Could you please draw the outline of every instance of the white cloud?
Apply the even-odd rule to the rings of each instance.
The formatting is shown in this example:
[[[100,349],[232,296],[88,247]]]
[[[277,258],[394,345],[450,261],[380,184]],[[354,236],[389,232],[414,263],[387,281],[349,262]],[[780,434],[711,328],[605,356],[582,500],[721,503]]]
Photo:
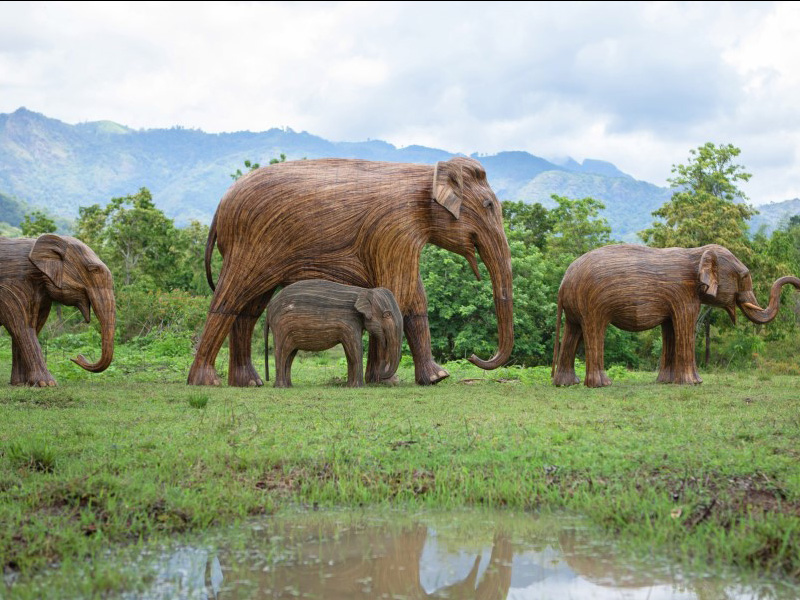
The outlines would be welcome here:
[[[664,185],[673,164],[687,162],[689,150],[709,141],[740,146],[742,163],[754,176],[745,188],[755,204],[800,196],[800,44],[800,7],[794,2],[300,2],[40,2],[0,4],[0,112],[11,112],[22,106],[71,123],[107,119],[135,128],[182,126],[216,132],[288,126],[335,140],[384,139],[397,145],[421,144],[464,153],[522,150],[541,156],[606,159],[636,177]]]

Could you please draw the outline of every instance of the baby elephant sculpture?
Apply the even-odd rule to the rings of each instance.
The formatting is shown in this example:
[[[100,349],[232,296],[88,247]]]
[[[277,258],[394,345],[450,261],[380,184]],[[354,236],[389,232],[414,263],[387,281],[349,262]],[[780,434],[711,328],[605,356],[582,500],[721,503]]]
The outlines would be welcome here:
[[[383,351],[382,356],[388,357],[378,367],[382,379],[389,379],[394,375],[399,365],[401,351],[403,320],[398,304],[392,292],[385,288],[364,288],[336,283],[324,280],[303,280],[285,287],[268,305],[268,324],[264,336],[272,328],[274,338],[276,370],[275,387],[291,387],[291,364],[298,350],[322,351],[341,343],[348,362],[348,387],[360,387],[364,386],[362,334],[365,328]],[[269,379],[269,367],[266,363],[266,378]]]
[[[13,239],[0,237],[0,324],[8,330],[12,339],[12,359],[11,384],[43,387],[57,385],[49,372],[37,336],[47,320],[53,301],[78,308],[88,323],[92,308],[100,322],[102,338],[102,355],[96,363],[90,363],[82,356],[72,360],[87,371],[101,372],[109,366],[113,356],[113,342],[115,326],[115,303],[112,274],[107,267],[87,245],[72,237],[44,233],[36,239],[24,238]]]
[[[735,323],[737,305],[749,320],[758,324],[769,323],[777,314],[781,286],[789,284],[800,290],[800,278],[782,277],[773,283],[767,309],[759,307],[752,290],[752,282],[749,269],[726,248],[712,244],[697,248],[673,248],[659,249],[631,244],[620,244],[598,248],[579,257],[567,269],[558,292],[557,319],[552,375],[555,386],[579,384],[574,367],[575,356],[580,340],[584,342],[586,366],[585,386],[600,387],[612,384],[604,372],[603,357],[605,331],[609,323],[625,331],[643,331],[660,325],[662,329],[662,350],[658,382],[696,384],[702,381],[697,372],[695,357],[695,327],[701,304],[724,308]],[[559,333],[562,309],[565,317],[564,343],[559,347]]]

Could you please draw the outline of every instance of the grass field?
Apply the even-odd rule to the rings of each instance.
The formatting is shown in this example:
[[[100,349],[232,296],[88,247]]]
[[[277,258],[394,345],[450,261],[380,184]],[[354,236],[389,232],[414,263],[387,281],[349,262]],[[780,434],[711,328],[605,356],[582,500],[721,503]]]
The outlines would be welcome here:
[[[548,368],[480,370],[462,361],[446,365],[452,376],[433,388],[414,385],[412,363],[404,357],[397,387],[343,388],[346,372],[342,357],[332,354],[299,356],[293,371],[294,388],[197,388],[184,385],[189,358],[181,355],[152,360],[121,354],[106,374],[85,374],[54,351],[48,359],[60,387],[47,389],[5,388],[0,394],[0,559],[6,574],[5,593],[35,597],[28,579],[57,562],[69,581],[69,569],[109,547],[222,525],[301,503],[322,506],[423,506],[440,509],[482,506],[578,514],[624,543],[670,554],[680,561],[743,568],[800,582],[800,377],[750,372],[704,373],[701,386],[656,385],[654,373],[629,373],[619,368],[609,369],[614,385],[601,389],[552,387]],[[81,582],[83,593],[98,595],[123,583],[98,567],[95,578]],[[0,381],[8,381],[10,360],[0,351]]]

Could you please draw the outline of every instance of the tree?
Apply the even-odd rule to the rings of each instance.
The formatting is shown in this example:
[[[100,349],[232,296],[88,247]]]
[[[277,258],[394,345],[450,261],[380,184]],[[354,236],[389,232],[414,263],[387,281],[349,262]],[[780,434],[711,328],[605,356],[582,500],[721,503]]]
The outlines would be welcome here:
[[[246,172],[249,172],[259,168],[261,164],[252,162],[246,158],[244,161],[244,165],[247,170]],[[237,168],[236,172],[229,175],[234,181],[237,180],[244,175],[244,174],[240,168]]]
[[[554,194],[550,197],[559,204],[549,212],[554,227],[547,239],[548,252],[552,255],[560,257],[562,264],[566,258],[566,266],[576,258],[595,248],[612,243],[611,229],[605,218],[600,217],[600,212],[606,206],[600,201],[590,197],[573,200]]]
[[[713,243],[725,246],[747,264],[752,257],[751,246],[748,237],[748,220],[759,212],[745,202],[749,199],[737,186],[737,182],[749,180],[751,176],[742,166],[732,162],[742,151],[731,144],[716,146],[710,142],[690,151],[688,165],[672,165],[673,177],[667,180],[675,190],[671,199],[652,214],[663,221],[654,222],[652,227],[641,232],[639,236],[648,245],[656,247],[697,247]],[[710,352],[710,330],[712,315],[710,310],[704,310],[698,321],[705,332],[705,363],[708,363]]]
[[[731,144],[716,146],[710,142],[690,152],[688,165],[673,165],[672,172],[675,176],[667,180],[675,190],[671,199],[652,214],[663,221],[654,222],[652,227],[641,232],[639,236],[646,244],[656,247],[698,247],[712,242],[725,246],[746,263],[751,255],[748,239],[748,220],[759,212],[745,202],[749,199],[736,185],[739,181],[748,181],[752,176],[732,161],[742,152]]]
[[[503,219],[507,229],[508,238],[521,241],[527,246],[534,246],[544,252],[548,235],[553,229],[553,218],[550,212],[540,203],[527,203],[523,201],[502,201]]]
[[[246,173],[254,170],[260,168],[260,164],[252,162],[249,159],[244,160],[244,165],[247,170]],[[287,158],[285,153],[281,153],[278,158],[271,158],[268,164],[270,165],[285,162]],[[244,175],[241,169],[237,169],[235,173],[229,174],[234,181],[237,180]]]
[[[173,221],[155,206],[150,191],[143,186],[138,193],[123,197],[113,198],[105,208],[95,205],[79,208],[79,217],[76,227],[76,235],[97,252],[102,252],[103,259],[115,275],[115,279],[126,286],[138,281],[144,286],[169,289],[178,273],[178,235]]]
[[[106,211],[97,203],[87,207],[79,207],[78,211],[79,215],[75,225],[75,236],[86,244],[100,255],[104,254],[103,249],[105,242]]]
[[[52,233],[56,231],[56,225],[53,219],[43,212],[35,209],[33,212],[26,214],[20,224],[20,228],[24,237],[37,237],[44,233]]]

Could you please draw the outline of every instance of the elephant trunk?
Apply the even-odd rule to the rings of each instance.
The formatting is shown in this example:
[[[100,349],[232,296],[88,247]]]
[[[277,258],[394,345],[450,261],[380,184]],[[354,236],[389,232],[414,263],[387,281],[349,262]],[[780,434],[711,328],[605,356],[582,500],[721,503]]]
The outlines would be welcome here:
[[[737,302],[740,308],[747,318],[751,321],[758,324],[766,324],[773,320],[777,314],[779,306],[780,292],[783,285],[789,284],[793,285],[796,289],[800,290],[800,279],[792,276],[787,276],[778,279],[774,282],[770,291],[769,299],[769,303],[766,309],[759,307],[752,291],[739,292]]]
[[[102,346],[101,357],[96,363],[90,363],[82,354],[71,360],[86,370],[92,372],[103,372],[110,364],[113,357],[115,326],[115,305],[113,293],[104,289],[91,289],[89,293],[90,302],[101,326]]]
[[[513,320],[512,277],[510,253],[505,237],[497,243],[489,245],[478,245],[478,251],[491,277],[498,330],[498,352],[488,360],[484,360],[473,354],[468,360],[475,365],[483,369],[490,370],[503,366],[510,358],[514,341]]]

